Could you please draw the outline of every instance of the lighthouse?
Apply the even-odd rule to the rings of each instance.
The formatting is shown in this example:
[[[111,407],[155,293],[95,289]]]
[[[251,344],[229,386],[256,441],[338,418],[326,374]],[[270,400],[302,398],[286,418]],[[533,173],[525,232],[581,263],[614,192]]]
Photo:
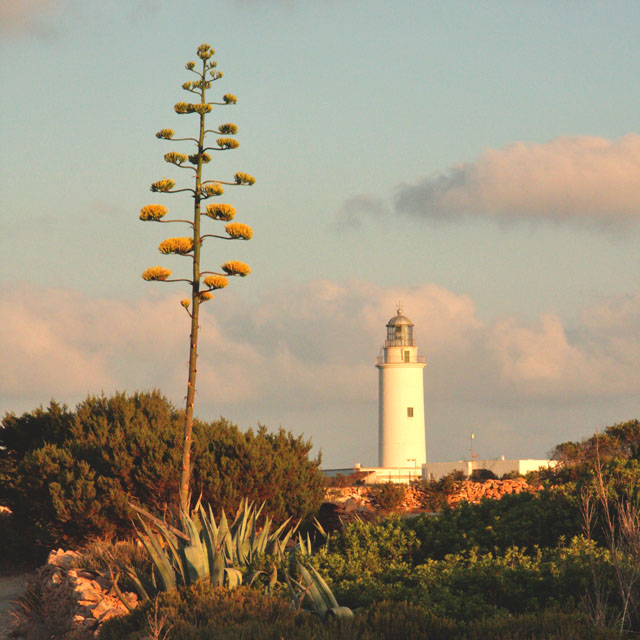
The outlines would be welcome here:
[[[397,309],[397,315],[390,319],[386,326],[387,332],[386,339],[376,363],[379,373],[379,467],[394,468],[421,467],[426,461],[425,421],[424,409],[423,372],[425,365],[424,357],[418,355],[418,350],[413,337],[413,323],[403,314],[402,309]]]

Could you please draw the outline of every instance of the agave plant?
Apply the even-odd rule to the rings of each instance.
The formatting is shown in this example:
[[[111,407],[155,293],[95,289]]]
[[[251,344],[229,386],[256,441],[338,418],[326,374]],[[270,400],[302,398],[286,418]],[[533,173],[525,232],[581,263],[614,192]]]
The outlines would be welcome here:
[[[333,593],[322,577],[312,565],[307,566],[297,561],[297,568],[302,581],[297,581],[285,571],[285,578],[291,599],[297,610],[301,610],[306,598],[311,606],[311,611],[323,619],[335,617],[353,617],[353,613],[350,608],[339,605]]]
[[[299,525],[289,526],[290,518],[272,532],[273,522],[268,516],[263,525],[259,527],[258,523],[264,504],[257,508],[245,498],[241,503],[235,517],[230,523],[223,509],[218,523],[209,507],[207,512],[199,502],[192,517],[183,512],[181,516],[183,530],[179,531],[153,518],[154,527],[142,517],[143,510],[138,509],[142,531],[137,531],[138,537],[152,561],[153,569],[148,579],[138,574],[135,569],[118,564],[120,571],[125,573],[132,581],[141,599],[148,599],[161,591],[168,591],[182,585],[189,585],[198,580],[207,579],[215,586],[225,586],[232,590],[243,582],[243,569],[251,569],[254,560],[260,555],[267,554],[278,558],[283,556],[286,546]],[[275,578],[271,575],[267,589],[272,590],[277,580],[277,571]],[[264,571],[258,571],[250,576],[251,583]],[[116,593],[118,588],[116,575],[114,582]]]

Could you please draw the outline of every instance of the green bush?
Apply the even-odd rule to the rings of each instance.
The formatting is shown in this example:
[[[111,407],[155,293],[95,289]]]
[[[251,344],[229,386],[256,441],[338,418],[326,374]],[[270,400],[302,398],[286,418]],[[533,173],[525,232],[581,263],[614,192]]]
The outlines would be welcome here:
[[[398,484],[391,482],[378,484],[373,488],[372,497],[378,507],[384,510],[393,510],[400,506],[406,495],[407,486],[403,484]]]
[[[46,409],[39,408],[20,417],[8,415],[3,419],[0,436],[0,468],[8,471],[0,475],[0,502],[13,510],[13,526],[20,529],[24,536],[43,545],[76,544],[92,536],[124,535],[131,532],[131,512],[127,502],[134,500],[158,513],[175,514],[182,446],[183,412],[176,409],[157,391],[128,396],[120,392],[111,397],[89,397],[72,412],[54,402]],[[310,442],[283,430],[271,434],[264,426],[243,432],[226,420],[221,419],[211,423],[196,422],[194,426],[193,471],[192,485],[194,497],[199,495],[218,513],[220,509],[235,510],[242,497],[266,503],[265,511],[278,522],[289,516],[300,518],[315,510],[323,498],[323,480],[318,460],[309,459]]]
[[[447,554],[461,552],[476,546],[481,552],[489,552],[496,548],[504,550],[514,545],[531,550],[535,547],[554,547],[561,537],[569,539],[582,533],[582,519],[577,497],[573,494],[559,490],[506,495],[500,500],[485,500],[478,504],[464,502],[452,508],[446,507],[438,516],[422,515],[408,521],[408,526],[415,532],[420,544],[418,561],[444,558]]]

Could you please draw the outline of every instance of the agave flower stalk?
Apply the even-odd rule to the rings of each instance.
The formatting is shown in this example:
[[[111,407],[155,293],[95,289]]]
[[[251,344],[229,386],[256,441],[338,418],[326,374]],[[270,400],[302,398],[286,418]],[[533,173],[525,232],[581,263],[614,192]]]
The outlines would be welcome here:
[[[215,51],[206,43],[197,48],[198,66],[195,61],[187,62],[186,69],[196,75],[196,80],[183,83],[182,89],[198,96],[198,102],[177,102],[173,109],[178,115],[197,114],[199,121],[197,137],[176,137],[173,129],[163,128],[155,134],[159,140],[174,142],[188,142],[196,147],[190,154],[171,150],[164,155],[165,161],[176,168],[193,170],[193,187],[176,189],[176,181],[171,178],[160,179],[151,185],[151,192],[171,194],[189,192],[193,199],[193,220],[167,219],[168,209],[162,205],[147,205],[141,209],[140,219],[149,222],[185,222],[190,228],[191,236],[168,238],[157,247],[162,255],[179,255],[192,260],[191,278],[168,279],[172,271],[160,266],[147,269],[143,274],[144,280],[160,282],[189,282],[191,286],[191,299],[182,299],[180,303],[190,317],[189,359],[180,490],[180,508],[183,513],[189,513],[189,489],[191,474],[191,456],[198,338],[200,305],[213,297],[212,291],[225,288],[228,276],[247,276],[251,271],[247,264],[237,261],[228,261],[221,265],[222,273],[201,270],[201,250],[204,237],[228,240],[249,240],[254,232],[249,226],[236,222],[225,225],[226,235],[201,232],[201,215],[213,221],[231,222],[235,214],[235,208],[229,204],[209,205],[202,211],[202,202],[224,194],[224,186],[250,186],[256,181],[251,175],[238,171],[231,181],[203,178],[203,166],[209,164],[213,158],[207,151],[226,151],[236,149],[239,145],[236,139],[228,137],[236,134],[239,128],[233,123],[220,124],[217,129],[206,129],[206,118],[217,105],[234,105],[238,99],[232,94],[225,94],[220,102],[208,101],[206,95],[213,83],[222,77],[213,58]],[[216,146],[206,146],[207,134],[218,136],[215,141]]]

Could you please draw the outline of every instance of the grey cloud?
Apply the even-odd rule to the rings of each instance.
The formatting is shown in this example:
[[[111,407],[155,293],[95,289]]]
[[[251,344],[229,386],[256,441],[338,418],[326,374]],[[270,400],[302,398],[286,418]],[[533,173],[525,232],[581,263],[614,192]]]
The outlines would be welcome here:
[[[640,219],[640,135],[629,134],[615,141],[593,137],[560,137],[543,144],[516,142],[499,149],[486,149],[475,161],[454,165],[440,175],[426,177],[414,185],[403,184],[398,187],[395,198],[395,210],[399,213],[435,220],[455,220],[465,217],[482,216],[502,221],[523,220],[544,220],[617,226]]]

